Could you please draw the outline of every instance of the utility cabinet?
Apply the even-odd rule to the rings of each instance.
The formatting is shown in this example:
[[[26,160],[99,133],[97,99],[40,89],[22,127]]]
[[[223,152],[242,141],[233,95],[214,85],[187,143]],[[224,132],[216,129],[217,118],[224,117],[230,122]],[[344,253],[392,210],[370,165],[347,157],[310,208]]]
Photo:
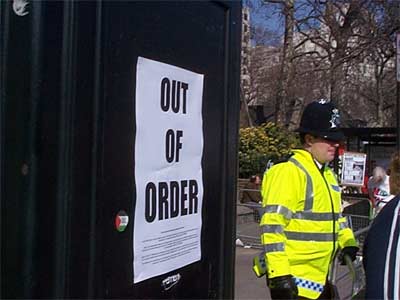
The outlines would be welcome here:
[[[238,1],[49,1],[14,0],[0,2],[0,48],[1,270],[1,298],[65,298],[200,299],[233,298],[235,217],[239,104],[241,5]]]

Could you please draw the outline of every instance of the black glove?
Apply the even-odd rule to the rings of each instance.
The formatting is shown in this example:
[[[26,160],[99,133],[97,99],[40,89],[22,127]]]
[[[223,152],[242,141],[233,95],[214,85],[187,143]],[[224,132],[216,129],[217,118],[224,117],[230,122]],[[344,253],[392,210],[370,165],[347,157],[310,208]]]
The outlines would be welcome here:
[[[291,275],[284,275],[286,276],[281,276],[273,278],[268,279],[268,285],[270,289],[271,297],[273,299],[297,299],[298,297],[298,289],[294,279]]]
[[[349,246],[342,249],[339,255],[339,261],[341,265],[345,265],[346,263],[344,258],[347,254],[351,259],[353,262],[356,258],[356,255],[359,250],[359,248],[355,246]]]

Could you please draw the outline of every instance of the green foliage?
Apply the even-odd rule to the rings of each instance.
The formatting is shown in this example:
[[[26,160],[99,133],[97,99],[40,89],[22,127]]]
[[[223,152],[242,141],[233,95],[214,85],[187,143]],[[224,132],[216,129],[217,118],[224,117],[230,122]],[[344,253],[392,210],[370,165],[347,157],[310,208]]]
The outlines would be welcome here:
[[[293,148],[299,147],[299,142],[296,134],[289,131],[283,127],[278,126],[271,122],[269,122],[256,127],[240,128],[239,155],[239,176],[243,179],[255,174],[263,174],[269,160],[276,162],[289,154]]]

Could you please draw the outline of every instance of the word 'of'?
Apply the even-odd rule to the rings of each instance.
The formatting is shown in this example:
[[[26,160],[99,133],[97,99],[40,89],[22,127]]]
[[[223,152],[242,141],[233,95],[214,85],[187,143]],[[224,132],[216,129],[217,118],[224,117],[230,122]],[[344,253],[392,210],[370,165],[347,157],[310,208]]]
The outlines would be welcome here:
[[[166,131],[165,145],[165,149],[166,161],[170,163],[174,161],[179,162],[179,152],[181,148],[182,150],[182,144],[181,139],[183,135],[183,131],[181,130],[177,130],[176,133],[171,129],[170,129]]]

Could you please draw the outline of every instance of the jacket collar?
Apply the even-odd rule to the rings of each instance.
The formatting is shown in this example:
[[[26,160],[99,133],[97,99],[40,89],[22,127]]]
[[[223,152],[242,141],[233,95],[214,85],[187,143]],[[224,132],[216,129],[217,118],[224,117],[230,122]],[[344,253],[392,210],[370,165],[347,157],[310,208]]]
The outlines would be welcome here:
[[[297,158],[301,164],[306,164],[305,167],[310,168],[311,166],[312,165],[316,167],[320,172],[323,172],[325,169],[325,164],[322,164],[317,161],[312,155],[309,151],[302,149],[295,149],[293,150],[294,156],[294,158]]]

